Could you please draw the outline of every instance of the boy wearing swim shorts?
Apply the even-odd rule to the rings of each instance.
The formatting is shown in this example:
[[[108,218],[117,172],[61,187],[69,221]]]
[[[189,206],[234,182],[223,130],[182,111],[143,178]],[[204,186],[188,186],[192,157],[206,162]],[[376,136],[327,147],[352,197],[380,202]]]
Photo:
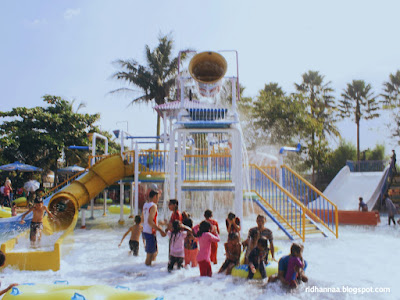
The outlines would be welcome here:
[[[134,256],[138,256],[139,246],[139,242],[140,234],[142,233],[143,227],[141,224],[141,216],[137,215],[136,217],[135,215],[135,224],[131,227],[129,229],[124,235],[119,245],[119,247],[120,247],[125,237],[131,232],[131,236],[129,241],[129,245],[130,249]]]
[[[42,190],[37,190],[37,196],[34,201],[34,206],[32,207],[26,212],[21,216],[20,224],[25,224],[24,218],[31,212],[33,212],[33,216],[30,227],[30,235],[31,247],[35,246],[37,239],[39,243],[40,241],[43,228],[43,220],[44,214],[46,211],[50,218],[54,218],[54,215],[48,210],[46,206],[43,205],[43,196],[44,194]]]

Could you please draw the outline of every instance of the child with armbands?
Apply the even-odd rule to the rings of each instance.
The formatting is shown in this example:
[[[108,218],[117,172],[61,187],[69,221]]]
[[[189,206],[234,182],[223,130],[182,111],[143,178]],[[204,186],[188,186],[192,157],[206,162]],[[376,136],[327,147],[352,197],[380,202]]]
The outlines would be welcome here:
[[[222,273],[222,272],[226,271],[226,275],[230,275],[234,267],[239,264],[240,257],[241,253],[241,244],[239,240],[239,234],[234,232],[229,234],[228,238],[228,242],[224,244],[226,253],[226,259],[222,266],[221,267],[218,273]]]

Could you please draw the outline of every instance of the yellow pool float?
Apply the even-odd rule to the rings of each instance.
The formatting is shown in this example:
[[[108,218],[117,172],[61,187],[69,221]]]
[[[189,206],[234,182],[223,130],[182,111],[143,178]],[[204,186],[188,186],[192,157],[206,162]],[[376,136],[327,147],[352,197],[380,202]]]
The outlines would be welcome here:
[[[11,217],[11,209],[9,207],[5,207],[1,208],[0,206],[0,218],[7,218]]]
[[[240,265],[236,266],[232,269],[232,271],[231,275],[237,277],[247,278],[249,270],[248,265],[244,263],[245,258],[245,254],[243,251],[240,258]],[[271,251],[269,251],[268,258],[268,264],[265,266],[267,277],[271,277],[270,276],[278,273],[278,262],[273,261],[272,258]],[[282,257],[283,253],[279,246],[274,246],[274,255],[276,260],[279,261],[278,257]],[[260,272],[257,270],[253,278],[256,279],[262,279]]]
[[[108,211],[113,214],[120,214],[120,206],[118,205],[111,205],[108,207]],[[130,212],[130,206],[126,205],[124,205],[123,208],[123,213],[125,214],[129,214]]]
[[[44,285],[46,284],[23,284],[15,287],[8,291],[3,298],[3,300],[80,300],[90,300],[94,299],[111,300],[160,300],[164,298],[146,293],[129,291],[129,288],[119,287],[115,288],[101,285],[85,286],[77,286],[62,284]]]
[[[232,269],[231,275],[237,277],[247,278],[249,270],[248,265],[244,264],[237,266]],[[268,262],[267,266],[265,267],[266,271],[267,277],[271,277],[270,276],[278,273],[278,263],[273,261],[274,262]],[[257,270],[253,278],[256,279],[262,279],[260,272]]]
[[[20,197],[16,199],[12,201],[12,202],[16,204],[17,207],[20,207],[27,206],[27,201],[26,197]]]

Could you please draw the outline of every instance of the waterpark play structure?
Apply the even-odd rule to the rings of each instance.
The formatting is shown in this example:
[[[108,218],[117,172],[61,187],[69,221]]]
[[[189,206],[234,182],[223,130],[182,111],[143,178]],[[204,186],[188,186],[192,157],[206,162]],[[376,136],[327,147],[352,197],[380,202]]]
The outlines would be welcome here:
[[[89,169],[77,174],[51,192],[48,197],[48,207],[58,217],[53,220],[44,218],[45,234],[52,234],[60,231],[64,232],[56,242],[53,251],[16,252],[12,250],[20,236],[8,241],[1,246],[1,250],[7,255],[7,264],[25,270],[59,270],[64,241],[74,229],[77,222],[80,208],[90,202],[109,185],[119,182],[121,191],[120,206],[121,224],[123,220],[124,189],[123,180],[133,176],[134,194],[132,191],[131,213],[138,214],[139,208],[139,186],[144,182],[161,182],[164,186],[164,202],[160,204],[166,213],[167,200],[174,198],[178,199],[181,211],[190,208],[197,200],[193,198],[193,194],[200,193],[207,196],[206,205],[213,207],[216,194],[224,193],[227,208],[241,218],[256,208],[269,216],[290,240],[299,239],[304,242],[308,236],[313,235],[338,237],[338,210],[335,204],[282,161],[275,167],[247,163],[248,162],[237,110],[237,103],[240,99],[238,75],[238,59],[236,51],[221,51],[219,52],[185,53],[193,56],[188,66],[178,70],[177,82],[178,92],[178,99],[155,107],[156,112],[163,117],[164,131],[162,137],[136,137],[122,130],[117,132],[121,142],[121,153],[116,155],[96,155],[92,152]],[[227,77],[227,55],[233,55],[236,62],[236,74]],[[144,150],[140,148],[141,143],[150,143],[160,144],[163,150]],[[20,217],[9,218],[9,224],[20,226],[18,222]],[[299,151],[297,147],[282,148],[282,156],[288,151]],[[222,86],[229,87],[228,95],[221,93]],[[131,140],[131,149],[126,151],[124,143]],[[103,201],[105,214],[107,201]]]

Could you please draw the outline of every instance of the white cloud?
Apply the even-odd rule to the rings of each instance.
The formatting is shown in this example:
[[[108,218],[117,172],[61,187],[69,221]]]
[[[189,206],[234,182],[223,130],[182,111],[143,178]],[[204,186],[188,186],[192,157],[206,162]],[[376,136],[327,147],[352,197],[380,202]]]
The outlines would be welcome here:
[[[72,18],[77,16],[81,13],[81,9],[79,8],[75,9],[67,9],[64,13],[64,19],[67,20],[72,19]]]
[[[30,24],[31,25],[36,26],[43,25],[47,24],[47,20],[45,19],[36,19],[34,20],[29,22]]]

